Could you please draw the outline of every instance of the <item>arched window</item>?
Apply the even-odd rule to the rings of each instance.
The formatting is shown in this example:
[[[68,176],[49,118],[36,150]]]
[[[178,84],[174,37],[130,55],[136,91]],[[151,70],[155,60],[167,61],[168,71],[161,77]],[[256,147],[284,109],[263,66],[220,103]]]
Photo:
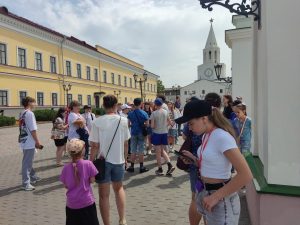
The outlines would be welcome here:
[[[211,51],[209,51],[209,58],[211,61]]]

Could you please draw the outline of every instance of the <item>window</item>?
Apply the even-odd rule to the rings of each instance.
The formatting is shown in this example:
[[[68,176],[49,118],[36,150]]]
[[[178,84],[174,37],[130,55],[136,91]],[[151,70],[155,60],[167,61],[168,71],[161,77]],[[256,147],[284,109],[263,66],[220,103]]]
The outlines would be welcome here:
[[[223,93],[223,89],[220,89],[220,93],[222,94]]]
[[[37,92],[37,105],[39,106],[43,106],[44,104],[44,93],[42,92]]]
[[[67,105],[69,105],[72,101],[72,94],[67,94]]]
[[[211,51],[209,51],[209,58],[211,61]]]
[[[205,90],[202,90],[202,94],[205,94]]]
[[[52,56],[50,56],[50,72],[52,73],[56,73],[56,58]]]
[[[91,105],[91,95],[87,95],[87,104],[90,105]]]
[[[52,93],[52,106],[57,106],[58,104],[58,97],[57,93]]]
[[[66,74],[67,76],[71,76],[71,62],[70,61],[66,61]]]
[[[184,95],[187,95],[187,91],[184,91]]]
[[[217,51],[215,51],[215,62],[217,62]]]
[[[112,84],[115,84],[115,80],[114,73],[111,73],[111,80]]]
[[[121,85],[121,75],[118,75],[118,85],[122,86]]]
[[[124,86],[127,87],[127,77],[125,75],[124,80]]]
[[[124,101],[126,105],[127,103],[127,97],[125,97],[125,101]]]
[[[132,78],[130,78],[130,88],[132,88]]]
[[[97,83],[98,81],[98,71],[95,67],[94,72],[94,79]]]
[[[22,48],[18,48],[18,66],[24,68],[26,68],[26,50]]]
[[[82,95],[79,94],[78,97],[78,101],[81,105],[82,103]]]
[[[22,106],[22,100],[27,97],[27,92],[25,91],[20,91],[19,94],[20,102],[20,106]]]
[[[151,84],[150,87],[151,93],[153,90],[153,84]]]
[[[0,43],[0,64],[7,64],[7,58],[6,60],[7,55],[7,51],[6,46],[5,44]]]
[[[86,78],[87,80],[91,80],[90,72],[90,68],[88,65],[86,68]]]
[[[107,72],[105,71],[103,71],[103,82],[106,83],[107,83]]]
[[[36,70],[41,71],[42,71],[42,54],[37,52],[35,52],[35,64]]]
[[[82,78],[81,73],[81,64],[77,64],[77,77],[81,79]]]
[[[156,85],[154,85],[153,90],[155,93],[156,91]]]
[[[149,91],[149,85],[151,84],[147,83],[147,91]]]
[[[0,90],[0,106],[8,106],[8,91],[2,90]]]

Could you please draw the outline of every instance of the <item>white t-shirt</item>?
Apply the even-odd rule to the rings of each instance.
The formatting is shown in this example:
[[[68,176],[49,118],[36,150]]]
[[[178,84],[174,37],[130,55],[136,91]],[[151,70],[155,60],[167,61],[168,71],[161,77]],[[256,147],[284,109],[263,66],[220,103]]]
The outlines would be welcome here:
[[[208,178],[223,179],[229,179],[231,176],[231,171],[232,165],[223,152],[233,149],[238,148],[235,140],[231,134],[223,130],[224,129],[216,128],[212,133],[203,152],[202,158],[201,169],[201,175]],[[201,145],[198,150],[198,157],[200,157],[200,153]]]
[[[168,113],[165,109],[161,108],[155,111],[151,114],[150,119],[152,121],[154,121],[154,125],[155,127],[153,129],[153,133],[160,134],[164,134],[168,133],[168,117],[169,119]]]
[[[70,140],[74,138],[75,138],[79,139],[80,137],[76,131],[78,128],[78,127],[74,125],[74,122],[79,119],[83,120],[85,125],[85,119],[84,118],[84,117],[79,114],[73,113],[75,112],[70,112],[69,116],[68,117],[68,123],[69,127],[68,132],[68,139]],[[85,126],[85,130],[86,129],[88,130],[86,126]]]
[[[35,142],[31,134],[31,132],[37,130],[37,127],[36,120],[35,116],[33,112],[29,110],[23,110],[20,115],[21,116],[26,112],[25,117],[24,115],[24,120],[26,128],[28,135],[26,139],[26,141],[20,143],[20,148],[24,150],[31,149],[35,149]]]
[[[105,158],[112,140],[120,119],[120,115],[103,115],[95,120],[92,124],[92,129],[89,137],[89,141],[101,144],[100,145],[100,150],[97,156],[99,158],[101,154]],[[124,142],[130,138],[130,133],[128,127],[128,119],[124,117],[121,117],[120,125],[117,131],[110,150],[106,159],[107,162],[114,164],[121,164],[125,163],[124,154]]]
[[[92,127],[92,123],[94,119],[95,121],[96,117],[94,113],[87,112],[89,113],[85,113],[81,114],[85,120],[86,121],[86,125],[90,133]]]

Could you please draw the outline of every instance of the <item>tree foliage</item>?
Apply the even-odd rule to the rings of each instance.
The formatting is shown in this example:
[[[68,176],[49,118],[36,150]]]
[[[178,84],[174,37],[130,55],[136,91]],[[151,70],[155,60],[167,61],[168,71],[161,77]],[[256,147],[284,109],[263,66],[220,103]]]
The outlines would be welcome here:
[[[164,93],[165,90],[165,86],[163,84],[161,80],[157,80],[157,93]]]

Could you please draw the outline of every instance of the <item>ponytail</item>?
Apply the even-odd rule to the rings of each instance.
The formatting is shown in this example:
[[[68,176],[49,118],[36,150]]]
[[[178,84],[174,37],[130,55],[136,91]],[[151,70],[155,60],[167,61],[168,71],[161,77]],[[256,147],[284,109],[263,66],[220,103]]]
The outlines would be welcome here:
[[[82,152],[80,152],[76,154],[71,154],[72,159],[72,163],[74,175],[75,181],[77,186],[78,184],[79,186],[80,180],[80,178],[77,166],[77,162],[76,162],[79,157],[81,156]]]
[[[231,124],[228,119],[224,117],[220,110],[217,108],[213,107],[212,109],[212,113],[208,118],[215,126],[228,132],[229,133],[236,139],[236,135],[234,130]]]

